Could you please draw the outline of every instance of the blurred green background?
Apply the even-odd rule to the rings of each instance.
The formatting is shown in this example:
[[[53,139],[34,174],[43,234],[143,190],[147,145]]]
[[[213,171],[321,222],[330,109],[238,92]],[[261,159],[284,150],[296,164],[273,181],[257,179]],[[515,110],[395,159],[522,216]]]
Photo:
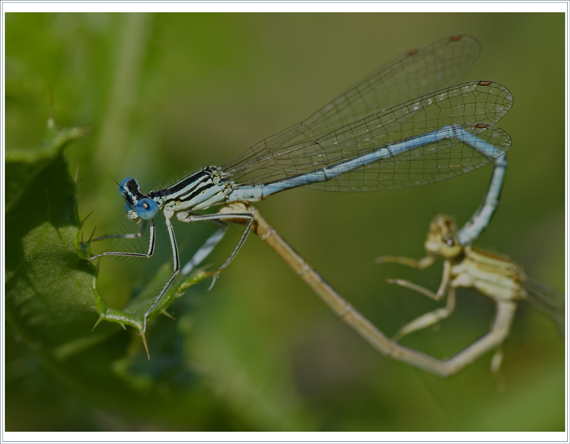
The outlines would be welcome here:
[[[50,112],[49,88],[53,89],[56,122],[66,126],[90,126],[89,136],[66,151],[72,174],[78,165],[80,217],[94,211],[83,228],[87,238],[96,225],[98,234],[135,231],[136,225],[126,220],[115,180],[134,175],[146,191],[164,186],[204,166],[223,164],[256,142],[306,117],[386,60],[403,51],[428,44],[449,34],[468,33],[478,38],[483,46],[479,59],[463,80],[482,79],[502,82],[514,94],[515,106],[499,124],[512,136],[513,144],[500,209],[477,245],[515,258],[530,276],[562,292],[565,281],[564,235],[565,133],[564,106],[564,15],[558,14],[6,14],[6,146],[24,148],[38,145]],[[502,368],[503,392],[489,369],[491,353],[447,381],[381,356],[329,310],[268,246],[252,235],[234,262],[208,293],[208,282],[191,289],[169,309],[178,320],[156,319],[147,333],[152,360],[148,363],[139,343],[133,351],[125,345],[114,359],[95,363],[104,375],[99,379],[81,374],[81,368],[48,366],[13,333],[6,336],[6,430],[242,430],[497,431],[562,431],[565,426],[565,375],[564,342],[549,320],[521,303],[507,344]],[[449,181],[387,193],[328,193],[304,189],[290,190],[256,205],[268,222],[350,302],[390,337],[406,322],[436,306],[425,297],[384,283],[386,277],[401,277],[436,289],[440,283],[441,263],[422,273],[393,264],[375,265],[374,258],[386,254],[421,257],[430,219],[439,212],[453,214],[462,225],[480,204],[491,174],[491,166]],[[444,359],[485,333],[493,317],[493,305],[472,291],[460,291],[457,312],[438,329],[428,329],[405,338],[403,343]],[[119,309],[171,255],[160,215],[157,256],[150,260],[101,260],[98,286],[108,303]],[[204,223],[187,226],[174,222],[183,260],[187,260],[215,228]],[[213,265],[222,263],[236,243],[241,230],[235,226],[211,259]],[[128,328],[96,347],[117,349],[118,344],[137,344],[141,340]],[[117,360],[126,352],[137,355],[120,371]],[[86,366],[96,353],[87,349],[81,357]],[[117,248],[112,242],[94,247],[96,251]],[[134,250],[146,249],[143,240]]]

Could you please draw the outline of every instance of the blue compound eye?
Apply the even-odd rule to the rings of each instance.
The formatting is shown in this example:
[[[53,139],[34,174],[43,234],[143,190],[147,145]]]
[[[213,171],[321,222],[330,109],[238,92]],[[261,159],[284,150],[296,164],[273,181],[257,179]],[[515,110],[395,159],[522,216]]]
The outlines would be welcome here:
[[[137,184],[137,188],[139,188],[139,185],[135,178],[130,177],[126,177],[128,178],[123,179],[120,184],[120,192],[123,197],[127,196],[126,195],[126,191],[128,190],[127,185],[126,185],[128,181],[132,180]]]
[[[140,218],[144,220],[152,220],[156,215],[158,211],[158,207],[156,203],[152,200],[148,198],[141,198],[136,204],[135,210]]]

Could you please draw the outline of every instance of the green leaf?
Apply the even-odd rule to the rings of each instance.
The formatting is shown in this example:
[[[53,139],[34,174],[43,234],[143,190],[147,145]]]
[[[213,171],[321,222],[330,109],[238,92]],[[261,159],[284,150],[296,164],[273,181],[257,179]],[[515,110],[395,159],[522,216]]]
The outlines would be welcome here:
[[[123,310],[110,309],[96,289],[96,267],[88,261],[89,249],[78,241],[81,225],[77,211],[76,186],[70,175],[63,154],[64,147],[84,136],[85,130],[80,128],[58,129],[49,120],[45,139],[37,149],[28,151],[11,151],[7,153],[6,170],[12,192],[6,212],[6,314],[9,325],[61,380],[102,403],[133,410],[132,399],[138,400],[136,409],[145,407],[137,396],[149,396],[148,392],[161,378],[153,372],[153,366],[140,366],[141,359],[147,360],[141,339],[137,334],[126,335],[117,324],[127,324],[141,330],[143,315],[156,294],[145,290]],[[149,318],[161,313],[185,290],[211,275],[203,271],[176,282]],[[165,353],[158,342],[164,329],[161,323],[153,324],[152,333],[158,336],[150,340],[159,358]],[[169,320],[168,342],[181,334],[171,328],[185,327]],[[160,270],[151,282],[150,288],[155,288],[162,275]],[[98,318],[109,321],[94,330]],[[173,367],[184,356],[179,349]],[[171,377],[180,379],[179,373],[171,369]],[[167,264],[161,272],[167,272]]]
[[[100,317],[96,324],[104,320],[134,327],[143,335],[144,315],[157,296],[156,289],[168,279],[172,273],[171,266],[167,263],[162,266],[158,271],[142,293],[131,300],[127,306],[122,310],[113,309],[109,307],[98,293],[96,294],[97,302],[96,307]],[[167,314],[166,309],[179,297],[183,295],[185,290],[195,285],[208,277],[213,276],[216,272],[210,272],[198,271],[198,272],[176,282],[171,286],[155,309],[148,316],[147,321],[162,313]]]
[[[29,151],[7,151],[6,160],[7,189],[6,224],[6,314],[11,326],[36,350],[46,353],[54,353],[61,347],[69,350],[102,340],[100,335],[91,335],[86,325],[92,323],[95,316],[95,269],[77,255],[75,238],[80,226],[76,208],[75,185],[69,175],[62,151],[65,146],[83,136],[86,130],[79,128],[56,130],[52,120],[49,120],[45,140],[38,149]]]
[[[144,314],[156,296],[150,291],[143,292],[123,310],[110,309],[97,291],[95,282],[96,268],[87,261],[90,255],[89,248],[79,242],[78,236],[81,225],[77,214],[76,187],[70,176],[62,152],[64,147],[84,136],[87,130],[80,128],[57,129],[51,118],[47,124],[46,135],[40,147],[35,150],[12,150],[7,153],[7,183],[11,192],[7,194],[7,261],[6,268],[7,312],[9,320],[33,347],[63,357],[96,343],[107,335],[92,334],[90,328],[96,323],[93,317],[96,310],[101,320],[130,325],[142,331]],[[148,319],[164,311],[184,291],[212,274],[199,272],[174,284]],[[169,266],[165,265],[156,275],[147,288],[155,288]]]
[[[30,183],[55,159],[68,144],[85,136],[87,129],[83,128],[64,128],[60,129],[56,128],[54,121],[50,118],[47,124],[43,141],[37,149],[31,150],[17,150],[8,148],[6,154],[6,213],[10,210],[14,204],[21,202],[22,194],[30,187]]]

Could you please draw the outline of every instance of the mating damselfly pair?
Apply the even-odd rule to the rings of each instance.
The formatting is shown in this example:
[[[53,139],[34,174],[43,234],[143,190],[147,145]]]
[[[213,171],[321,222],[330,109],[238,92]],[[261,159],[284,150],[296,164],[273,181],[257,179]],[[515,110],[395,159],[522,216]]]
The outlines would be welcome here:
[[[488,80],[477,80],[452,86],[471,65],[479,54],[479,43],[472,36],[462,35],[445,38],[419,50],[408,51],[382,66],[353,87],[303,121],[258,143],[222,167],[209,166],[167,188],[143,194],[137,180],[129,176],[120,183],[120,191],[126,202],[127,218],[141,222],[141,229],[135,234],[102,236],[92,241],[114,238],[140,238],[149,226],[150,232],[149,246],[147,253],[109,251],[93,256],[91,260],[107,255],[149,258],[153,255],[156,237],[154,220],[160,210],[164,213],[173,253],[173,274],[144,315],[143,332],[146,327],[146,321],[180,273],[187,274],[207,256],[222,238],[227,220],[242,220],[247,226],[237,246],[220,268],[226,267],[233,259],[243,244],[251,228],[253,215],[247,212],[230,213],[223,212],[204,214],[199,212],[235,202],[256,202],[278,192],[301,186],[331,191],[365,191],[390,190],[435,182],[469,172],[490,162],[496,163],[496,171],[503,171],[506,164],[505,154],[511,143],[508,133],[493,125],[508,112],[513,103],[512,95],[504,85]],[[181,267],[177,244],[171,220],[175,215],[180,222],[219,221],[223,227],[211,237],[185,267]],[[461,231],[462,242],[467,244],[479,234],[489,222],[495,207],[494,202],[486,201],[472,219]]]

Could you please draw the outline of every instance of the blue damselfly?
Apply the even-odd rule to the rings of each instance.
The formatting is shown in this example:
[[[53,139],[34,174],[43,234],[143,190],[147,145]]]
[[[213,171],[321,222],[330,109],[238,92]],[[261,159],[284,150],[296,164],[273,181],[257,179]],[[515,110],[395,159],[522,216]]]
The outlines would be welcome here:
[[[155,242],[155,218],[160,210],[164,214],[173,252],[173,274],[144,316],[144,330],[148,316],[158,304],[179,273],[187,274],[207,256],[221,239],[225,230],[224,220],[242,220],[248,224],[236,248],[220,268],[226,267],[236,255],[251,229],[253,218],[251,213],[226,213],[200,214],[196,212],[237,202],[256,202],[278,192],[301,186],[331,191],[366,191],[389,190],[420,185],[442,180],[471,171],[490,162],[500,161],[511,144],[509,134],[494,125],[512,107],[513,99],[507,88],[493,81],[477,80],[449,87],[469,68],[479,53],[479,43],[472,37],[463,35],[445,38],[421,49],[406,52],[376,70],[359,83],[303,121],[258,143],[222,167],[210,166],[189,176],[167,188],[143,194],[137,180],[129,176],[120,183],[120,191],[126,202],[127,218],[142,222],[140,230],[133,234],[102,236],[92,241],[114,238],[139,238],[150,225],[149,247],[147,253],[109,251],[93,256],[91,260],[107,255],[149,258],[153,255]],[[180,222],[215,220],[224,225],[212,236],[185,267],[180,267],[179,255],[171,219],[175,215]],[[473,224],[472,238],[487,224],[483,213]]]

